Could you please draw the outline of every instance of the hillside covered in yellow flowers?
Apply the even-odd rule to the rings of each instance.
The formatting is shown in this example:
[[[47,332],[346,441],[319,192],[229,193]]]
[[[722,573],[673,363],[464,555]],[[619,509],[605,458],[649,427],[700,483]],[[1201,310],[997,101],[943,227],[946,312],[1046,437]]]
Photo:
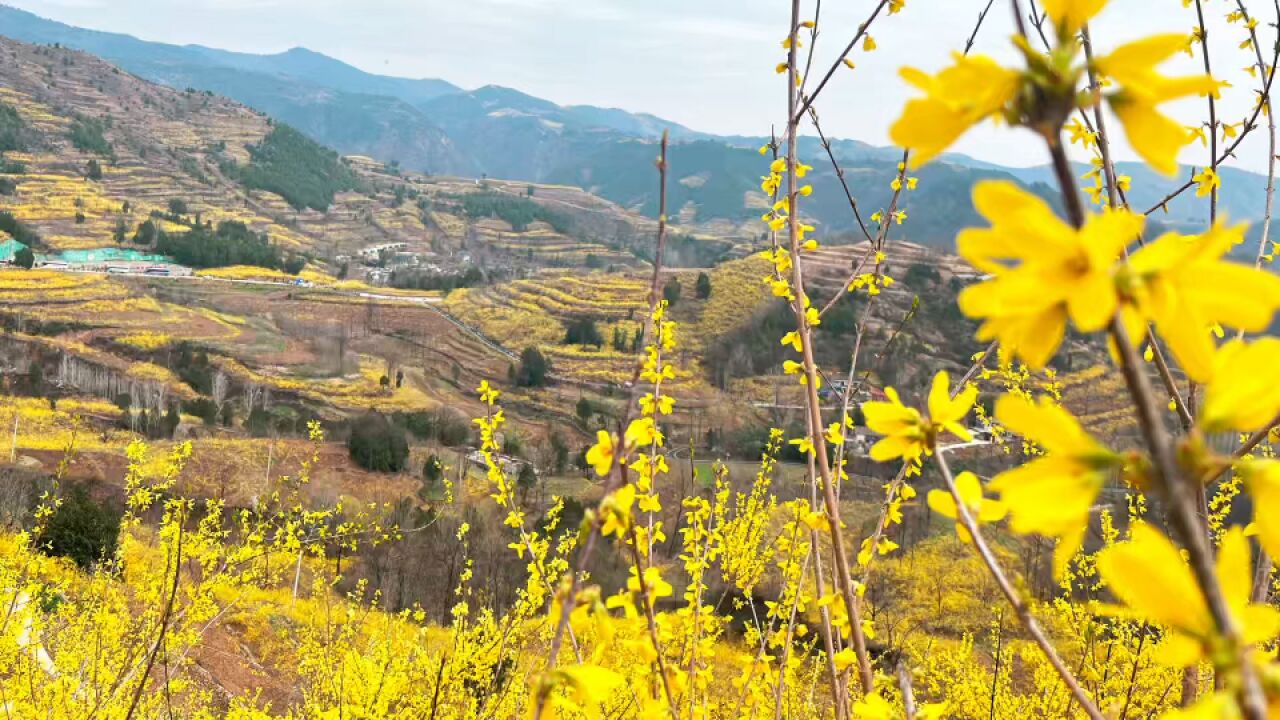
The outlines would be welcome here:
[[[290,124],[208,91],[163,87],[77,49],[0,39],[0,716],[18,720],[509,720],[916,720],[1022,718],[1269,720],[1280,718],[1280,461],[1280,339],[1272,335],[1280,299],[1270,227],[1277,156],[1271,90],[1280,56],[1280,5],[1232,0],[1167,2],[1194,31],[1163,33],[1116,19],[1123,3],[1104,0],[1011,0],[995,28],[996,2],[980,2],[943,66],[899,68],[905,94],[884,130],[895,146],[876,193],[823,131],[819,115],[921,11],[926,0],[870,0],[861,22],[847,28],[817,2],[780,2],[760,73],[782,119],[743,160],[751,218],[717,219],[699,189],[718,177],[682,174],[681,159],[705,161],[710,141],[680,126],[616,141],[599,126],[596,162],[651,155],[616,178],[573,172],[586,186],[430,175],[330,149]],[[1038,180],[996,170],[962,174],[955,151],[971,131],[1027,140],[1049,168]],[[542,104],[526,111],[483,103],[468,133],[509,131],[513,113],[539,132],[582,142],[568,112],[662,124],[657,117]],[[1229,218],[1220,197],[1227,184],[1262,213],[1257,225]],[[1266,176],[1234,171],[1249,140],[1267,145]],[[967,177],[962,207],[929,185]],[[601,196],[648,184],[626,208]],[[444,98],[464,109],[503,88]],[[964,227],[937,248],[939,217]],[[833,204],[851,215],[842,225],[823,221]]]

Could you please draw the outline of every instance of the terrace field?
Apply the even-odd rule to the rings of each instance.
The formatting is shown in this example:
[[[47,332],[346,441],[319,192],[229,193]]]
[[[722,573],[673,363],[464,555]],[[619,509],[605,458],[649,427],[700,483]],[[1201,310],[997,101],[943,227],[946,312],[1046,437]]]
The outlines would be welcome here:
[[[484,412],[473,391],[483,380],[504,388],[508,413],[519,421],[526,456],[544,466],[553,461],[552,436],[573,456],[621,413],[635,368],[636,337],[651,281],[655,221],[572,186],[420,175],[364,157],[339,158],[294,136],[255,111],[213,95],[154,86],[81,52],[0,40],[0,52],[12,61],[0,67],[0,101],[20,117],[22,147],[3,154],[3,169],[15,188],[0,203],[19,225],[17,231],[44,252],[117,247],[156,252],[142,225],[173,236],[234,221],[296,264],[290,269],[232,262],[195,267],[191,278],[136,277],[14,269],[0,271],[0,320],[9,331],[2,342],[6,364],[25,393],[54,396],[48,441],[18,441],[19,450],[50,453],[77,422],[101,439],[86,451],[155,432],[156,417],[175,417],[174,437],[192,437],[217,462],[259,473],[252,436],[277,435],[282,443],[302,441],[308,420],[320,420],[336,441],[323,445],[328,467],[338,473],[351,467],[337,443],[372,414],[463,427],[445,443],[436,436],[413,442],[414,474],[427,447],[458,452],[476,440],[467,419]],[[669,316],[677,323],[676,377],[667,384],[680,400],[669,420],[672,442],[728,447],[730,435],[754,436],[771,426],[797,429],[802,388],[782,370],[787,348],[778,344],[789,310],[771,293],[759,224],[722,221],[681,225],[701,213],[688,206],[675,213],[659,287],[673,293]],[[971,330],[954,310],[954,294],[971,272],[957,259],[909,242],[889,242],[881,270],[896,279],[868,305],[864,293],[823,318],[821,368],[828,379],[843,378],[860,327],[864,338],[859,387],[915,382],[934,369],[960,370],[968,360]],[[802,269],[819,306],[844,291],[855,267],[869,273],[875,264],[869,245],[824,237],[822,248],[803,254]],[[331,186],[286,182],[258,156],[272,142],[329,169]],[[407,272],[460,278],[466,268],[477,272],[463,285],[377,286],[373,271]],[[523,351],[536,347],[551,365],[548,386],[517,386]],[[358,250],[390,243],[419,259],[407,267],[393,256],[358,259]],[[584,487],[560,458],[555,487]],[[378,487],[415,486],[402,472]],[[567,337],[589,325],[599,341]]]
[[[7,62],[0,69],[0,104],[13,109],[23,125],[22,147],[5,152],[5,171],[16,187],[10,196],[0,196],[0,206],[39,234],[44,250],[89,249],[132,240],[140,223],[152,218],[164,232],[182,232],[196,222],[241,222],[283,249],[325,262],[373,244],[401,241],[414,251],[451,253],[465,250],[534,265],[578,266],[591,257],[603,266],[638,262],[616,240],[646,234],[654,223],[575,188],[429,177],[403,172],[364,157],[343,159],[354,181],[350,187],[336,187],[327,207],[306,206],[242,179],[243,169],[254,167],[253,148],[266,140],[275,127],[266,116],[210,93],[177,91],[142,81],[87,54],[60,47],[32,46],[0,37],[0,50]],[[499,221],[477,220],[456,212],[458,199],[477,192],[502,194],[552,209],[572,221],[573,236],[555,232],[541,225],[513,230]]]

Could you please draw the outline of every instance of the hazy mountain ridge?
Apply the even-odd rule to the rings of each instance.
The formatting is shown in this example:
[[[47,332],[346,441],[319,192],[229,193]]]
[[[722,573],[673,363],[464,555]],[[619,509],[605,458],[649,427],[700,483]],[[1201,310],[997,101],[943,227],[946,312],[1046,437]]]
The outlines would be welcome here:
[[[564,106],[509,88],[491,84],[468,92],[444,80],[396,78],[369,73],[302,47],[267,56],[150,42],[124,35],[79,29],[0,5],[0,33],[28,42],[59,43],[97,54],[142,77],[178,88],[192,87],[225,95],[299,128],[313,138],[344,153],[364,155],[433,174],[575,184],[625,206],[656,215],[654,179],[637,169],[649,167],[656,148],[650,147],[666,128],[678,146],[672,154],[672,202],[686,222],[728,221],[737,224],[757,216],[765,204],[756,184],[763,168],[755,151],[767,138],[705,134],[652,115],[584,105]],[[1054,183],[1049,167],[1012,168],[950,153],[922,175],[921,190],[909,196],[911,238],[928,243],[948,242],[963,222],[977,220],[967,199],[970,185],[982,177],[1006,177],[1029,185]],[[832,151],[845,168],[847,179],[867,215],[889,201],[891,178],[902,151],[851,139],[832,139]],[[799,151],[815,168],[815,200],[809,204],[813,219],[830,231],[855,230],[855,221],[817,138],[803,137]],[[1224,167],[1220,206],[1229,218],[1249,220],[1262,217],[1265,177]],[[1145,210],[1190,177],[1190,168],[1174,179],[1158,176],[1139,163],[1120,163],[1120,172],[1133,176],[1132,204]],[[1206,202],[1186,192],[1155,219],[1175,225],[1206,222]],[[1077,176],[1090,168],[1079,164]]]

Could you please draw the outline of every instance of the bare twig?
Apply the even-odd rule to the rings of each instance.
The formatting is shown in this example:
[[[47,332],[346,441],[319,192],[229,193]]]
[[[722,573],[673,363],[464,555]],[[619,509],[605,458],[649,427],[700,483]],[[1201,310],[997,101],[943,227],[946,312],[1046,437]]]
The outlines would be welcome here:
[[[589,567],[594,548],[600,536],[601,518],[597,513],[578,557],[578,561],[569,579],[569,583],[549,649],[547,664],[549,669],[556,666],[575,598],[582,577]],[[643,336],[646,341],[652,336],[653,316],[660,295],[659,284],[666,239],[666,194],[668,132],[664,131],[656,164],[659,176],[659,216],[652,278],[649,296],[649,304]],[[609,473],[602,500],[627,483],[625,463],[621,462],[621,453],[617,453]],[[643,356],[639,356],[634,369],[630,395],[626,411],[622,419],[621,429],[625,429],[638,404],[639,379],[643,368]],[[545,695],[539,693],[532,720],[539,720],[545,705]]]
[[[170,618],[172,614],[180,581],[182,556],[182,544],[185,521],[185,511],[180,508],[175,511],[177,529],[173,568],[173,579],[160,616],[158,634],[149,651],[124,720],[132,720],[137,709],[159,651],[163,645],[167,634]]]
[[[1093,110],[1093,125],[1083,109],[1080,113],[1086,123],[1095,134],[1097,146],[1102,160],[1109,205],[1113,209],[1129,205],[1117,180],[1117,175],[1110,151],[1109,135],[1100,104],[1095,104]],[[1148,326],[1146,341],[1151,349],[1154,361],[1166,391],[1172,398],[1184,432],[1189,430],[1194,422],[1187,402],[1179,390],[1163,351],[1152,330]],[[1082,43],[1088,66],[1088,74],[1091,88],[1094,93],[1100,92],[1100,84],[1093,66],[1093,52],[1089,28],[1086,24],[1082,30]],[[1144,239],[1139,235],[1138,241],[1141,245]],[[1125,248],[1126,258],[1129,251]]]
[[[904,658],[900,658],[896,668],[896,678],[902,697],[904,709],[905,720],[916,720],[917,709],[913,690],[911,673]]]
[[[974,28],[965,45],[964,54],[967,55],[971,50],[975,42],[979,31],[995,0],[988,0],[986,5],[979,15]]]
[[[811,438],[821,480],[825,510],[830,520],[833,560],[836,572],[836,584],[846,608],[863,691],[868,694],[874,690],[874,679],[861,622],[861,612],[847,560],[843,531],[824,436],[815,429],[821,428],[820,401],[817,393],[818,373],[812,345],[812,334],[806,319],[803,303],[804,289],[799,238],[798,201],[799,196],[796,178],[798,126],[803,110],[797,111],[798,96],[795,74],[796,60],[795,43],[791,42],[788,57],[789,78],[787,103],[789,120],[787,126],[787,196],[789,200],[788,235],[794,299],[792,305],[801,341],[806,393],[807,425],[815,430]],[[790,33],[793,37],[799,22],[799,0],[792,0]],[[883,1],[877,5],[877,11],[888,3]],[[859,31],[859,35],[865,32],[868,22]]]
[[[860,213],[857,202],[852,194],[847,182],[844,171],[835,156],[829,140],[824,133],[819,122],[816,108],[810,107],[808,113],[813,126],[818,135],[820,143],[824,149],[846,196],[848,202],[860,229],[866,239],[872,242],[872,237]]]
[[[935,453],[940,471],[956,505],[958,519],[961,525],[971,536],[973,545],[1025,630],[1047,659],[1069,690],[1079,706],[1093,720],[1104,720],[1104,716],[1081,686],[1048,639],[1026,602],[1012,585],[983,536],[979,527],[957,487],[943,448],[938,448]]]
[[[838,69],[843,65],[845,60],[865,34],[882,10],[889,4],[889,0],[879,0],[868,19],[861,24],[851,40],[840,55],[835,60],[812,93],[805,98],[798,110],[791,103],[788,124],[797,124]],[[790,61],[790,71],[794,77],[795,69],[795,63]],[[798,22],[793,24],[793,29]]]
[[[1245,121],[1238,135],[1234,138],[1233,142],[1220,152],[1215,160],[1215,167],[1234,155],[1236,150],[1243,141],[1257,126],[1257,121],[1266,106],[1262,100],[1271,98],[1271,90],[1276,74],[1277,64],[1280,60],[1280,43],[1278,43],[1272,58],[1260,96],[1260,100],[1250,117]],[[1150,215],[1158,210],[1166,207],[1168,203],[1196,185],[1195,180],[1190,179],[1170,192],[1163,198],[1144,211],[1144,215]]]
[[[1218,139],[1217,135],[1218,129],[1216,98],[1214,93],[1210,92],[1207,96],[1209,119],[1209,131],[1210,167],[1216,173],[1220,161],[1217,153]],[[1204,21],[1203,4],[1202,0],[1195,0],[1200,43],[1204,69],[1206,75],[1212,76],[1210,53],[1208,41],[1208,30]],[[1217,220],[1218,189],[1214,188],[1210,193],[1209,203],[1211,224]]]
[[[1265,104],[1264,110],[1268,121],[1268,140],[1269,144],[1267,169],[1267,184],[1265,193],[1264,214],[1258,250],[1255,261],[1255,267],[1260,268],[1269,242],[1275,187],[1277,156],[1277,133],[1271,97],[1269,93],[1259,99],[1260,105]],[[1258,35],[1247,8],[1242,0],[1237,0],[1237,8],[1249,29],[1250,37],[1255,53],[1258,72],[1267,74],[1267,68],[1258,39]],[[1280,33],[1280,0],[1276,3],[1277,21],[1276,19],[1277,32]],[[1276,45],[1280,45],[1279,37]],[[1243,329],[1239,336],[1243,337]]]

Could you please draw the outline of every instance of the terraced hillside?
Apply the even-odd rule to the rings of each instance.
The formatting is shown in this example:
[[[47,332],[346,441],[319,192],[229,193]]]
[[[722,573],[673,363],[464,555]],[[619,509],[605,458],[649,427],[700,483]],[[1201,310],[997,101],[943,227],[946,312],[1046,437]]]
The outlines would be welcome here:
[[[476,411],[471,390],[482,379],[508,386],[524,349],[537,346],[549,359],[558,388],[511,390],[512,413],[555,419],[585,438],[581,399],[608,410],[632,376],[641,309],[648,291],[655,222],[574,186],[421,176],[365,157],[339,157],[242,106],[209,94],[160,88],[77,51],[0,40],[0,123],[7,123],[0,206],[14,215],[13,232],[50,251],[120,246],[155,251],[142,225],[173,234],[235,220],[298,263],[293,269],[237,265],[199,269],[194,279],[137,279],[0,272],[0,299],[16,342],[50,369],[70,356],[70,376],[100,368],[110,380],[77,381],[79,391],[110,401],[120,388],[146,395],[154,413],[172,399],[194,404],[224,394],[187,366],[193,353],[229,383],[240,407],[233,426],[271,402],[337,421],[365,412]],[[673,293],[672,316],[680,325],[675,388],[694,434],[699,413],[719,412],[718,425],[789,422],[774,410],[792,406],[798,387],[782,370],[787,350],[777,342],[792,321],[764,281],[769,264],[759,256],[763,227],[750,223],[672,227],[662,284]],[[912,384],[936,368],[962,369],[973,351],[972,326],[955,311],[954,295],[973,275],[957,259],[915,244],[893,241],[882,269],[897,280],[869,303],[864,290],[836,305],[820,327],[823,368],[831,378],[843,377],[858,330],[862,329],[867,384]],[[476,274],[461,290],[400,290],[363,284],[358,251],[389,243],[414,258],[413,272]],[[814,299],[823,304],[844,290],[853,268],[870,255],[867,245],[840,245],[823,236],[823,247],[805,255],[803,267]],[[647,161],[634,169],[636,184],[657,184]],[[382,255],[375,260],[399,273],[400,260]]]
[[[630,379],[629,369],[634,366],[634,355],[630,352],[631,342],[640,324],[640,313],[648,295],[648,279],[638,274],[610,273],[572,273],[548,271],[533,277],[493,286],[456,291],[445,301],[445,307],[462,321],[475,326],[501,344],[518,351],[525,347],[537,347],[550,356],[556,373],[582,381],[620,384]],[[601,345],[565,344],[567,325],[576,319],[591,319],[601,336]],[[627,340],[626,348],[620,350],[612,345],[616,332]]]
[[[315,250],[318,238],[299,231],[298,224],[326,214],[315,210],[295,211],[276,194],[249,190],[225,176],[220,165],[251,163],[248,146],[261,142],[272,128],[268,120],[232,102],[201,93],[173,91],[148,84],[87,55],[61,48],[37,47],[0,39],[0,54],[6,59],[1,70],[0,103],[14,109],[24,128],[24,140],[5,157],[17,191],[2,201],[5,208],[36,230],[51,249],[113,245],[118,224],[129,234],[154,212],[171,213],[171,200],[185,203],[185,215],[209,221],[237,220],[288,248]],[[358,243],[367,231],[353,221],[357,210],[350,208],[328,218],[331,237]],[[369,197],[347,198],[347,204],[373,202]],[[171,221],[161,229],[178,229]]]
[[[132,243],[141,223],[151,219],[162,232],[184,232],[196,223],[240,222],[284,250],[329,262],[371,245],[403,242],[409,251],[480,251],[504,261],[569,266],[597,258],[601,266],[636,262],[634,256],[617,249],[624,242],[647,233],[654,223],[575,188],[421,176],[362,157],[342,158],[290,131],[285,144],[270,119],[235,102],[204,92],[180,91],[146,82],[92,56],[60,47],[26,45],[0,36],[0,113],[11,141],[1,148],[0,205],[38,235],[44,248],[53,251]],[[456,211],[457,200],[478,192],[504,193],[571,218],[572,234],[551,231],[544,225],[514,229],[495,221],[479,222]]]

